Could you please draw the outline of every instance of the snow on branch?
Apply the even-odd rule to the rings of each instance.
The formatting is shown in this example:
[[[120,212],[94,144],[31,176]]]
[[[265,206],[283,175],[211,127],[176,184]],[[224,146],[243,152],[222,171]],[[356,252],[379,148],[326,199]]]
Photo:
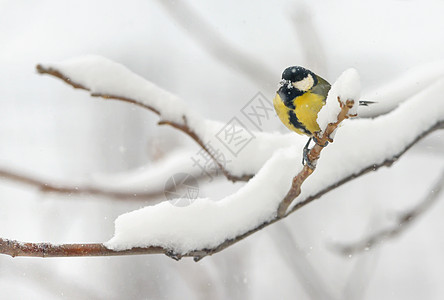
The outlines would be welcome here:
[[[314,174],[306,179],[300,193],[282,216],[277,214],[278,207],[292,187],[293,176],[301,171],[302,147],[304,142],[287,135],[265,135],[255,140],[255,147],[241,152],[248,162],[237,161],[240,165],[233,164],[230,170],[234,173],[259,168],[255,176],[235,193],[220,200],[200,199],[185,207],[176,207],[168,201],[121,215],[115,220],[115,235],[105,244],[86,244],[56,245],[32,243],[24,244],[19,242],[3,240],[0,244],[0,252],[7,254],[39,256],[120,255],[150,253],[163,253],[178,259],[184,256],[192,256],[197,260],[216,253],[290,214],[331,190],[359,176],[382,166],[389,166],[414,144],[427,134],[444,126],[444,103],[441,98],[444,91],[444,80],[440,80],[414,95],[389,113],[374,119],[344,120],[334,136],[334,143],[323,150]],[[215,132],[207,129],[215,122],[204,120],[182,104],[172,105],[179,100],[130,72],[122,66],[101,58],[87,57],[80,60],[38,68],[42,72],[50,73],[76,85],[87,86],[92,94],[115,99],[130,99],[134,103],[157,112],[161,118],[195,133],[203,141]],[[349,107],[348,97],[344,96],[342,107]],[[331,132],[325,129],[325,138],[332,138]],[[328,95],[336,104],[338,95]],[[311,160],[317,159],[316,154]],[[274,147],[268,146],[274,142]],[[255,155],[261,156],[258,160]]]
[[[257,173],[258,171],[277,149],[293,146],[303,147],[306,139],[292,133],[285,134],[251,131],[252,139],[241,152],[234,156],[226,149],[226,145],[218,138],[218,134],[227,134],[228,127],[224,123],[205,119],[186,105],[184,101],[132,72],[123,66],[100,56],[89,55],[57,63],[37,65],[37,69],[39,73],[52,75],[63,80],[74,87],[90,91],[92,96],[132,103],[154,112],[160,116],[159,124],[167,124],[185,133],[198,143],[211,157],[219,167],[227,178],[233,181],[240,180],[247,180]],[[411,90],[411,85],[412,80],[420,81],[428,66],[423,66],[418,74],[409,74],[404,81],[396,80],[392,85],[388,85],[385,89],[391,90],[384,99],[377,98],[378,104],[371,107],[376,110],[386,102],[396,102],[398,98],[395,90],[400,93],[404,89],[408,89],[413,93],[409,94],[401,93],[407,99],[421,91],[417,89]],[[444,66],[441,68],[434,65],[429,67],[432,75],[428,76],[430,85],[424,85],[424,89],[428,89],[440,74],[440,69],[444,74]],[[368,108],[360,107],[358,113],[366,113]],[[215,154],[213,149],[217,149],[219,155]],[[227,159],[231,163],[226,163]]]
[[[178,260],[183,257],[193,257],[196,261],[201,259],[206,256],[215,254],[251,235],[269,225],[270,225],[282,219],[276,216],[257,225],[253,228],[243,233],[239,229],[239,235],[224,241],[213,248],[206,248],[198,250],[191,250],[185,253],[179,254],[176,249],[171,247],[151,246],[145,245],[141,247],[129,247],[125,249],[118,247],[112,247],[112,241],[103,244],[101,243],[89,244],[85,243],[73,244],[65,244],[57,245],[49,243],[41,243],[23,242],[5,239],[0,238],[0,253],[14,257],[17,256],[40,257],[67,257],[90,256],[111,256],[130,255],[153,254],[164,254]],[[286,216],[319,198],[326,193],[351,180],[369,172],[374,171],[383,166],[389,166],[394,162],[407,150],[417,142],[428,134],[438,129],[444,129],[444,111],[441,120],[418,136],[409,144],[403,149],[395,155],[378,164],[372,164],[362,169],[358,172],[342,178],[331,179],[332,183],[311,196],[299,196],[298,202],[292,206]],[[170,220],[175,222],[174,218],[167,216],[159,228],[160,231],[164,230],[165,220]],[[239,190],[235,195],[246,196],[244,191]],[[148,208],[144,208],[138,215],[139,221],[143,222],[140,215]],[[289,163],[300,163],[300,155],[298,159],[289,161]],[[127,219],[131,219],[131,214],[139,212],[138,211],[126,214]],[[129,228],[133,230],[143,231],[143,228]],[[205,230],[206,223],[198,225]],[[294,152],[292,148],[286,150],[294,155]],[[212,220],[208,217],[206,220],[210,225]],[[230,226],[229,220],[222,225]],[[165,202],[158,205],[166,205],[170,202]],[[281,167],[285,171],[286,165],[277,167]],[[194,220],[188,220],[197,224],[198,222]],[[173,227],[166,222],[168,228]],[[174,235],[170,235],[169,238],[174,238]],[[238,212],[234,211],[230,213],[236,214]],[[129,221],[134,224],[134,219]],[[262,191],[258,189],[258,195]],[[188,236],[190,240],[194,236]],[[193,204],[187,207],[191,207],[195,204]],[[177,209],[186,209],[186,207]],[[259,198],[258,202],[263,199]],[[135,237],[132,233],[131,237]],[[193,230],[200,230],[196,228]],[[305,187],[309,181],[307,181]]]
[[[216,202],[206,199],[198,199],[190,206],[179,208],[166,203],[144,208],[122,215],[116,219],[116,228],[114,237],[104,245],[115,250],[126,250],[134,247],[159,246],[175,253],[179,257],[199,249],[209,254],[213,254],[298,209],[332,189],[350,180],[367,172],[392,163],[420,138],[432,131],[442,127],[444,120],[444,108],[440,96],[444,91],[444,81],[440,81],[409,100],[391,113],[372,120],[346,121],[336,135],[334,145],[326,148],[318,166],[316,175],[306,180],[301,192],[287,214],[277,216],[277,209],[292,185],[293,174],[297,174],[301,170],[301,155],[299,150],[291,147],[277,151],[265,164],[255,177],[234,194]],[[424,101],[430,104],[424,109]]]
[[[303,145],[303,140],[291,134],[283,135],[255,131],[251,131],[251,140],[242,151],[233,156],[218,136],[222,134],[229,134],[226,124],[211,120],[207,120],[191,109],[182,100],[132,72],[123,66],[100,56],[89,55],[58,63],[37,65],[38,73],[51,75],[63,80],[75,88],[89,90],[92,96],[122,101],[134,104],[158,114],[160,118],[159,125],[167,124],[185,133],[198,143],[218,165],[227,178],[233,181],[250,179],[262,166],[265,162],[277,149],[294,145]],[[220,157],[229,158],[230,164]],[[254,149],[256,150],[254,156],[249,154]],[[216,155],[212,149],[216,149],[220,152]],[[233,126],[234,132],[237,127]]]

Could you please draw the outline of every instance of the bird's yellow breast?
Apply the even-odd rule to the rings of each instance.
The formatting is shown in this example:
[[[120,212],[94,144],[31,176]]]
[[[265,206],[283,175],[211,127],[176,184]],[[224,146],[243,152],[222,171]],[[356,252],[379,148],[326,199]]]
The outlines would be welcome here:
[[[291,101],[295,107],[294,109],[287,107],[277,92],[274,102],[273,101],[275,109],[280,119],[287,128],[299,134],[304,134],[310,136],[315,132],[320,130],[319,126],[316,121],[318,113],[325,103],[325,97],[314,93],[307,92],[295,98]],[[293,117],[291,117],[291,112],[293,112]]]

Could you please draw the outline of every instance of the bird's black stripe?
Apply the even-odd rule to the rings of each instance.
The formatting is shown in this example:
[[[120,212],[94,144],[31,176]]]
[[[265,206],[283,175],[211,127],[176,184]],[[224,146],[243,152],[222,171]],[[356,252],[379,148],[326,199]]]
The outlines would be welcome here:
[[[295,127],[299,129],[309,135],[313,134],[309,131],[307,129],[298,119],[295,114],[294,111],[291,110],[288,112],[289,116],[289,122]]]
[[[286,86],[282,86],[278,91],[278,93],[285,106],[291,109],[295,109],[294,101],[293,101],[295,98],[304,94],[304,92],[294,88],[289,88]]]

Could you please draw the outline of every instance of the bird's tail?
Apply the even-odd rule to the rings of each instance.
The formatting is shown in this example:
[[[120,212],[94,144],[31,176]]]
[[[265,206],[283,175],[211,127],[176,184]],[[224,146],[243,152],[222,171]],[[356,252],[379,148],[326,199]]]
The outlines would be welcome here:
[[[372,101],[360,100],[359,103],[360,106],[369,106],[369,105],[377,103],[377,102]]]

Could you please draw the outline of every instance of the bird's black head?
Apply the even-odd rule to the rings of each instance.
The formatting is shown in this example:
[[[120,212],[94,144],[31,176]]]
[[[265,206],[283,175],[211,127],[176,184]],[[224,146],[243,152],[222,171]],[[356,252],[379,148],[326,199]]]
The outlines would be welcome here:
[[[317,76],[311,71],[299,66],[293,66],[286,68],[282,74],[282,78],[281,85],[288,85],[289,89],[293,87],[299,90],[304,92],[309,90],[317,84]]]
[[[291,82],[295,82],[300,81],[307,77],[309,73],[312,73],[310,71],[302,67],[298,66],[292,66],[285,69],[282,74],[282,79],[287,80],[289,80]]]

